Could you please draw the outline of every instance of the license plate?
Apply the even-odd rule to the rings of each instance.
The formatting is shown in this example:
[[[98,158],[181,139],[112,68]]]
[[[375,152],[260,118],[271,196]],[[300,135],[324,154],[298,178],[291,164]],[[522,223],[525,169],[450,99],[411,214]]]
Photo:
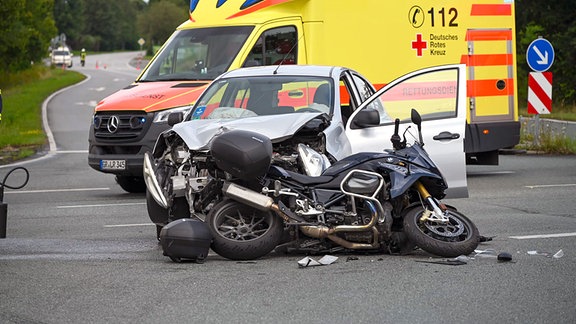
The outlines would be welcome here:
[[[101,170],[125,170],[126,166],[126,161],[124,160],[101,160],[100,162],[100,166]]]

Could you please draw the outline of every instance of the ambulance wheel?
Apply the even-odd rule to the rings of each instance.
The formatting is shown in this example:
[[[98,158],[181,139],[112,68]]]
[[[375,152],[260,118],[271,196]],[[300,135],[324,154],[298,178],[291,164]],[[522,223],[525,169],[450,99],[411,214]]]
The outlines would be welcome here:
[[[123,176],[117,175],[115,179],[118,184],[121,188],[127,192],[132,193],[144,193],[146,190],[146,185],[143,177],[131,176]]]

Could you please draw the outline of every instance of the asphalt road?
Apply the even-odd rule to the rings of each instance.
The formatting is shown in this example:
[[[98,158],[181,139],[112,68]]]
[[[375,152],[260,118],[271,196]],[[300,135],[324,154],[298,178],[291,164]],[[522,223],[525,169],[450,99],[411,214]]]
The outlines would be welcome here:
[[[46,106],[46,115],[54,139],[50,150],[43,157],[19,164],[29,170],[30,182],[20,190],[5,190],[4,201],[8,206],[7,238],[0,240],[0,323],[371,323],[572,323],[576,321],[575,293],[576,253],[576,160],[574,156],[505,155],[498,166],[468,166],[469,198],[447,201],[472,219],[485,236],[494,236],[492,241],[481,244],[478,249],[512,253],[512,262],[499,262],[493,257],[476,257],[459,266],[428,263],[442,260],[420,251],[404,256],[354,254],[342,256],[332,265],[299,269],[297,262],[303,255],[270,255],[254,262],[233,262],[211,254],[204,264],[173,262],[162,254],[146,212],[144,196],[125,193],[114,182],[114,177],[94,171],[87,164],[87,140],[93,107],[98,100],[130,83],[139,72],[125,63],[136,53],[89,57],[83,69],[75,60],[74,67],[90,76],[88,80],[53,96]],[[12,173],[8,183],[16,185],[23,181],[22,171]],[[4,176],[13,166],[0,167],[0,178]],[[564,255],[559,258],[550,257],[561,249]],[[531,255],[532,250],[546,255]]]

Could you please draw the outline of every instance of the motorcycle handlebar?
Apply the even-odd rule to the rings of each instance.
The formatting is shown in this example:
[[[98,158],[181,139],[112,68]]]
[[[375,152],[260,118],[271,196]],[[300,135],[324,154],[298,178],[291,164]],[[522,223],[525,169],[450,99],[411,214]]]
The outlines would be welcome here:
[[[395,124],[394,133],[390,139],[393,145],[393,147],[396,151],[397,150],[402,148],[401,141],[399,134],[399,129],[400,119],[396,118],[395,120]]]

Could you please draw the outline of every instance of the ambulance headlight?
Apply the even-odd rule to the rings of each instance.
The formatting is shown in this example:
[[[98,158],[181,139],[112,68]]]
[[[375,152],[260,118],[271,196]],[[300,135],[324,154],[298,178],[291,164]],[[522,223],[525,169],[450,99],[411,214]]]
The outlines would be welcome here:
[[[153,122],[156,123],[167,122],[168,118],[168,116],[172,113],[174,113],[181,112],[183,115],[191,109],[192,109],[192,105],[187,105],[189,106],[185,106],[168,109],[161,111],[157,112],[154,117]]]

